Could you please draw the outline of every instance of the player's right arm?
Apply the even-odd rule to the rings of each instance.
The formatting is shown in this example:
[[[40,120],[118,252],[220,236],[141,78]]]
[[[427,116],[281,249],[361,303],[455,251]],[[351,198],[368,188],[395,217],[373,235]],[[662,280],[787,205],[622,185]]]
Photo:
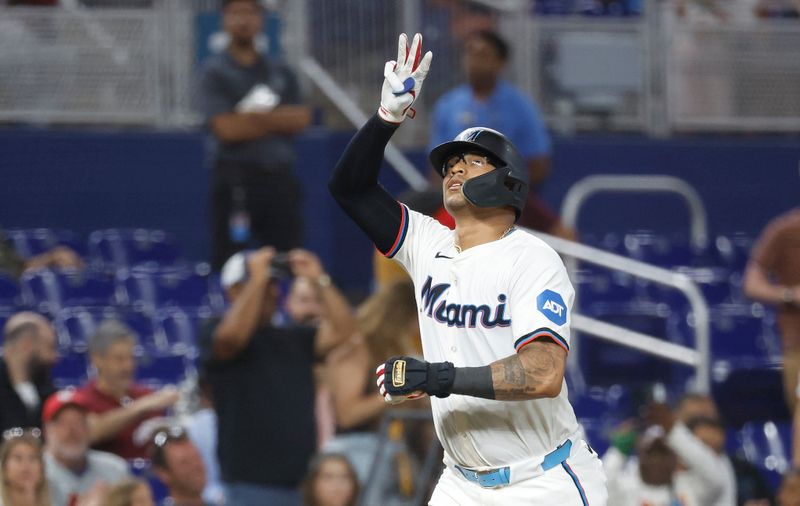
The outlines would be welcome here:
[[[432,57],[430,52],[421,58],[421,37],[418,33],[414,38],[411,47],[407,50],[407,37],[402,33],[398,47],[398,60],[387,62],[384,71],[384,80],[379,111],[356,133],[335,167],[329,186],[331,193],[344,210],[370,238],[384,255],[392,256],[408,219],[407,210],[378,184],[378,175],[383,158],[384,150],[390,139],[405,117],[411,114],[411,107],[419,92],[429,68]]]

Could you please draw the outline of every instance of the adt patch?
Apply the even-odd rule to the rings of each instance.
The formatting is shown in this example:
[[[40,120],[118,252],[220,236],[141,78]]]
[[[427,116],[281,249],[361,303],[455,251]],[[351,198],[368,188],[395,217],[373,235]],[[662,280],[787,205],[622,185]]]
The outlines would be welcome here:
[[[560,326],[565,324],[567,319],[567,308],[560,294],[550,290],[544,290],[537,298],[537,306],[540,312],[546,316],[551,321]]]

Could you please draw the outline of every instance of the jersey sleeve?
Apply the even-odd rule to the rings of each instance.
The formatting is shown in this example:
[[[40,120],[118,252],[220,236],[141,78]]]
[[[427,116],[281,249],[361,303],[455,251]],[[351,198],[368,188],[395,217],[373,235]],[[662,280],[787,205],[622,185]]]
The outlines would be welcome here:
[[[518,352],[536,340],[542,338],[548,338],[569,352],[570,346],[570,317],[574,300],[574,290],[568,278],[567,273],[562,261],[554,251],[550,250],[543,255],[523,254],[514,265],[514,278],[509,295],[509,307],[511,314],[514,348]]]
[[[433,257],[440,249],[452,244],[452,231],[431,217],[409,209],[405,204],[401,204],[402,215],[401,222],[396,238],[392,247],[389,251],[384,253],[385,257],[392,258],[402,265],[414,278],[415,270],[422,258]]]

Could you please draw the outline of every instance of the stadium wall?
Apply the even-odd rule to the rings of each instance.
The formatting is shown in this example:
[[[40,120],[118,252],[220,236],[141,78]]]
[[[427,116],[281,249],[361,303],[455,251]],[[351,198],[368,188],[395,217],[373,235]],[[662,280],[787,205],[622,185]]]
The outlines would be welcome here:
[[[203,260],[208,252],[206,229],[206,195],[209,171],[205,163],[203,135],[197,132],[167,133],[98,132],[39,129],[0,129],[0,225],[5,228],[68,228],[83,236],[95,229],[111,227],[161,228],[175,235],[190,259]],[[668,174],[683,178],[696,188],[706,203],[711,234],[742,232],[755,236],[770,218],[800,203],[800,140],[788,138],[680,138],[665,140],[616,136],[555,139],[553,173],[541,193],[557,210],[567,189],[576,181],[591,174]],[[297,170],[306,187],[307,244],[319,253],[345,288],[358,291],[365,288],[371,272],[371,247],[359,230],[351,224],[328,195],[326,185],[330,170],[352,133],[331,133],[324,129],[312,129],[297,142],[301,160]],[[605,195],[591,198],[581,214],[580,230],[593,233],[620,232],[636,228],[649,228],[664,232],[685,233],[688,228],[688,215],[678,198],[662,196]],[[405,187],[392,171],[384,171],[384,185],[395,193]],[[422,167],[425,152],[410,153],[412,160]]]

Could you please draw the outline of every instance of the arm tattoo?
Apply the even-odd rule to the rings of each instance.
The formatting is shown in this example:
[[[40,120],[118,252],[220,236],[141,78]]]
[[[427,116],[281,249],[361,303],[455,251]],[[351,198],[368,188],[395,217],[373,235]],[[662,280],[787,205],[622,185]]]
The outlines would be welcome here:
[[[495,362],[491,364],[492,378],[496,400],[526,400],[552,396],[557,394],[560,390],[562,382],[566,357],[566,352],[556,344],[545,341],[530,344],[520,352]]]

